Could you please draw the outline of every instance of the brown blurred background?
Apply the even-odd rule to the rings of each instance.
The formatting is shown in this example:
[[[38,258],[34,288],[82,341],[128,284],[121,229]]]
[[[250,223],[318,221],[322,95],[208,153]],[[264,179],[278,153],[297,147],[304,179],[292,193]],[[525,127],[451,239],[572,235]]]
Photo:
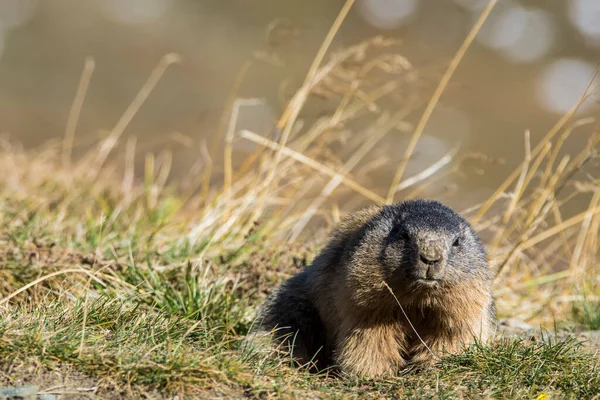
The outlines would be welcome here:
[[[94,57],[96,65],[76,132],[77,144],[101,138],[114,125],[163,55],[172,52],[180,53],[184,61],[168,70],[125,132],[124,137],[136,136],[138,145],[150,149],[171,146],[176,154],[175,173],[183,172],[199,151],[173,139],[176,131],[196,142],[213,137],[227,97],[242,64],[257,54],[263,58],[253,64],[239,92],[239,97],[259,99],[241,110],[237,129],[247,128],[263,135],[271,129],[292,92],[300,85],[316,51],[344,2],[340,0],[47,0],[1,0],[0,5],[0,132],[30,148],[64,136],[66,122],[86,56]],[[592,77],[600,52],[600,0],[500,0],[457,72],[426,129],[419,149],[428,155],[412,167],[413,173],[440,157],[460,142],[462,149],[505,159],[506,165],[489,166],[481,176],[471,176],[460,185],[469,185],[465,205],[486,196],[524,156],[523,133],[528,128],[535,143],[562,114],[575,104]],[[335,51],[378,34],[402,40],[398,51],[409,59],[424,79],[423,90],[430,93],[486,2],[477,0],[358,0],[330,48]],[[383,186],[389,183],[396,161],[402,156],[409,133],[390,133],[385,153],[392,162],[371,176]],[[583,110],[581,117],[597,114],[598,106],[593,98]],[[306,119],[332,110],[312,107],[306,109]],[[567,145],[574,149],[584,143],[584,134]],[[238,155],[253,147],[238,143]],[[409,115],[408,122],[417,122],[420,112]]]

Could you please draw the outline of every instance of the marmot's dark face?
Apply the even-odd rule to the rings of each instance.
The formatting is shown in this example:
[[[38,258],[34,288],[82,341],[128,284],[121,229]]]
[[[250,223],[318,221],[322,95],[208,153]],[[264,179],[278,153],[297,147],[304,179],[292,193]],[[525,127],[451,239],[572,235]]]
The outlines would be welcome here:
[[[411,200],[386,207],[365,226],[362,239],[355,252],[355,261],[361,260],[364,264],[370,257],[369,264],[378,264],[386,281],[398,295],[410,295],[427,292],[434,292],[442,288],[447,288],[470,280],[485,281],[491,278],[484,248],[478,237],[465,219],[448,207],[436,201],[422,200]]]

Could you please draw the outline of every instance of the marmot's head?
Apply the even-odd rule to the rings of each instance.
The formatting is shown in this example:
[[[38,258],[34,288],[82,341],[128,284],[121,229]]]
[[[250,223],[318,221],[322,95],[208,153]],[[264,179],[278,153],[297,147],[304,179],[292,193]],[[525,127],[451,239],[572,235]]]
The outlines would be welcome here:
[[[491,281],[492,275],[488,265],[485,250],[479,238],[467,221],[453,210],[439,202],[428,200],[410,200],[385,207],[361,228],[345,249],[349,250],[346,261],[348,283],[352,285],[360,302],[368,301],[368,292],[375,288],[380,288],[378,281],[384,280],[394,291],[397,296],[408,298],[427,296],[460,285],[472,283],[485,286]]]

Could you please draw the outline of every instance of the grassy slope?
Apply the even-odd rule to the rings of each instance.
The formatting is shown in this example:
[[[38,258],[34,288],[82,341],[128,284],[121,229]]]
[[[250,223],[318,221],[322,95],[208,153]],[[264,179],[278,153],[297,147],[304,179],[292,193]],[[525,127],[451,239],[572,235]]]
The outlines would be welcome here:
[[[3,296],[0,323],[0,357],[4,383],[15,385],[21,379],[41,382],[46,389],[66,382],[67,388],[52,389],[58,393],[74,393],[76,387],[98,388],[94,391],[78,393],[84,397],[114,395],[214,395],[264,397],[423,397],[506,397],[533,398],[542,393],[557,394],[561,397],[591,398],[600,391],[599,361],[570,339],[558,342],[505,340],[488,347],[475,346],[462,355],[445,358],[433,369],[409,371],[397,379],[382,381],[358,381],[314,376],[286,367],[284,361],[277,362],[240,351],[241,340],[251,324],[252,316],[264,292],[306,263],[313,251],[289,246],[267,251],[266,238],[256,234],[245,235],[244,247],[209,253],[204,242],[192,246],[186,238],[190,227],[174,210],[174,198],[166,194],[151,211],[143,193],[128,204],[117,201],[119,190],[108,181],[100,185],[102,198],[98,197],[99,184],[82,181],[62,181],[60,168],[31,187],[11,191],[6,181],[0,195],[0,268]],[[7,296],[31,282],[37,283],[6,301]],[[78,187],[77,197],[68,198],[70,187]],[[36,162],[27,159],[28,169]]]
[[[214,185],[210,167],[197,176],[180,177],[177,188],[165,185],[171,158],[169,151],[145,155],[144,182],[133,182],[134,151],[125,151],[125,170],[105,162],[127,124],[174,57],[165,57],[106,141],[74,164],[65,164],[65,152],[49,146],[27,153],[0,141],[0,378],[7,386],[36,381],[48,392],[74,397],[126,397],[213,396],[269,398],[306,397],[471,398],[503,397],[522,398],[594,398],[600,391],[599,357],[568,337],[559,341],[506,339],[487,347],[474,346],[461,355],[445,358],[432,369],[407,371],[393,380],[366,381],[317,376],[289,368],[286,361],[241,351],[242,340],[265,293],[309,261],[316,248],[285,244],[281,238],[298,236],[314,216],[333,222],[339,218],[338,199],[386,202],[379,191],[360,185],[370,180],[365,170],[378,167],[387,154],[381,140],[391,131],[415,132],[405,118],[420,105],[411,103],[416,96],[397,96],[419,90],[418,74],[404,57],[389,50],[394,42],[376,38],[342,51],[310,73],[322,80],[307,80],[277,124],[289,133],[284,153],[272,155],[278,144],[247,131],[224,137],[223,185]],[[487,241],[491,264],[499,270],[495,291],[501,316],[517,317],[536,324],[598,327],[600,192],[595,175],[600,133],[594,126],[582,151],[564,156],[563,146],[575,129],[589,123],[567,115],[550,130],[542,141],[526,152],[526,159],[487,202],[463,211]],[[404,165],[399,167],[389,192],[393,198],[397,184],[407,185],[402,197],[444,192],[444,179],[455,174],[468,174],[494,161],[480,155],[459,155],[447,163],[426,169],[427,174],[402,181]],[[306,93],[318,93],[336,107],[335,112],[296,132],[296,112],[307,99]],[[244,138],[262,146],[233,169],[232,142]],[[359,117],[364,130],[349,134],[344,126]],[[342,145],[350,154],[347,160],[340,159],[335,150]],[[580,204],[575,215],[566,213],[572,203]],[[377,102],[395,105],[387,112]]]

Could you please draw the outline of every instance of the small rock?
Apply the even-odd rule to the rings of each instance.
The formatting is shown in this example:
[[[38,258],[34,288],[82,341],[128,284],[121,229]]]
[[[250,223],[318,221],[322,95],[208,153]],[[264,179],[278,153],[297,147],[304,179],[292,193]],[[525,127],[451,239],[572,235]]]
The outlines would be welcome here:
[[[498,330],[497,334],[502,337],[509,338],[514,338],[532,335],[536,330],[532,325],[528,324],[521,320],[512,318],[506,318],[498,321]]]
[[[504,327],[523,330],[525,331],[535,329],[533,326],[521,320],[513,318],[507,318],[499,321],[499,325]]]
[[[0,399],[7,399],[16,397],[19,398],[34,398],[37,394],[40,389],[38,385],[25,385],[18,387],[8,387],[0,388]]]
[[[597,341],[595,340],[600,340],[600,330],[596,331],[587,331],[579,333],[579,337],[587,339]]]

